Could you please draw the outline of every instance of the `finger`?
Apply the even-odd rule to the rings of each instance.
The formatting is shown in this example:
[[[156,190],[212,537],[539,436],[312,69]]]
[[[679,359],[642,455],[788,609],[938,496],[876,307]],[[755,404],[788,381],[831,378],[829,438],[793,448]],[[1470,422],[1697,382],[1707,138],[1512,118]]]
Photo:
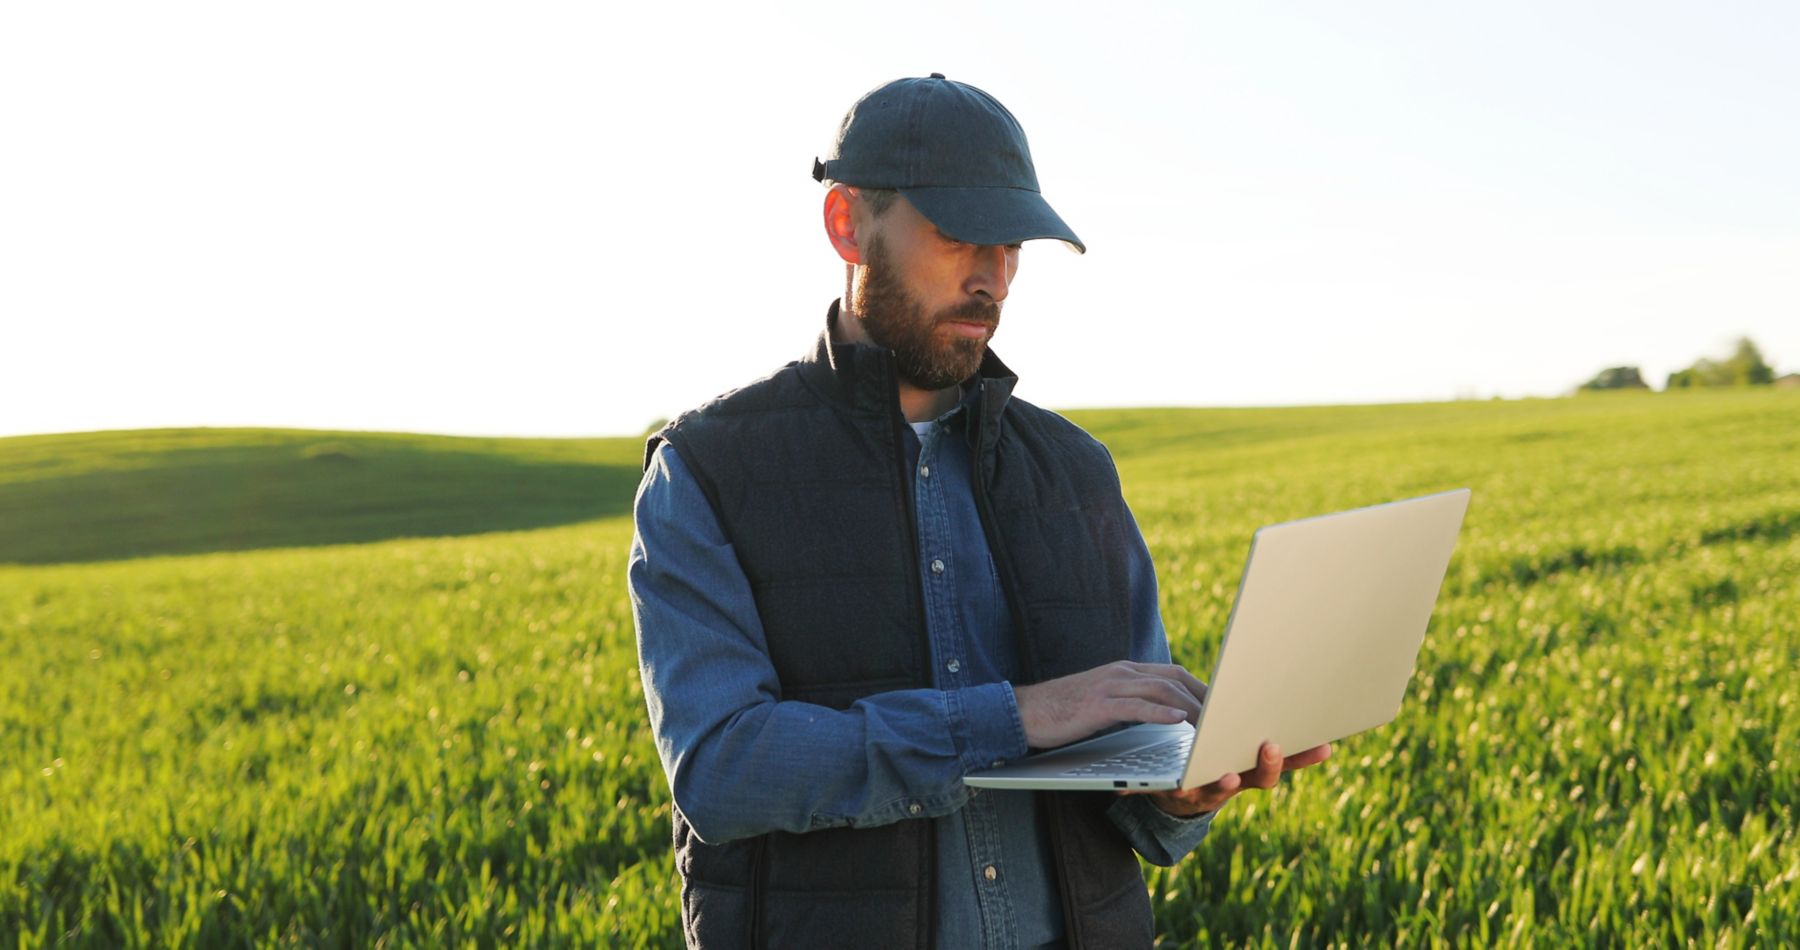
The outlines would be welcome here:
[[[1141,663],[1131,663],[1130,667],[1138,672],[1170,681],[1193,697],[1198,702],[1204,703],[1208,687],[1182,666],[1175,664]]]
[[[1121,697],[1114,697],[1103,704],[1104,715],[1118,722],[1136,722],[1173,724],[1188,720],[1192,714],[1187,710],[1141,699]]]
[[[1183,709],[1189,719],[1198,714],[1199,706],[1185,689],[1168,680],[1150,674],[1128,673],[1102,681],[1094,691],[1098,698],[1107,699],[1131,698],[1150,701],[1160,705]]]
[[[1210,785],[1202,787],[1202,791],[1209,790],[1226,793],[1226,797],[1239,791],[1243,784],[1243,777],[1238,773],[1228,773]]]
[[[1203,810],[1215,811],[1223,807],[1233,797],[1243,789],[1242,777],[1236,773],[1228,773],[1215,782],[1195,789],[1196,794],[1196,802]]]
[[[1179,682],[1200,702],[1204,703],[1208,693],[1208,686],[1184,668],[1179,666],[1172,666]]]
[[[1108,681],[1105,688],[1117,695],[1150,699],[1166,705],[1183,708],[1188,711],[1190,720],[1196,720],[1202,707],[1201,702],[1184,683],[1174,676],[1145,671],[1135,671],[1123,674]],[[1179,670],[1175,667],[1160,667],[1169,670]]]
[[[1298,754],[1286,757],[1283,762],[1282,768],[1283,772],[1309,767],[1320,763],[1330,758],[1333,747],[1329,744],[1324,744]]]
[[[1267,790],[1273,788],[1279,781],[1282,759],[1278,745],[1274,743],[1266,743],[1261,747],[1256,767],[1248,772],[1242,773],[1245,785]]]

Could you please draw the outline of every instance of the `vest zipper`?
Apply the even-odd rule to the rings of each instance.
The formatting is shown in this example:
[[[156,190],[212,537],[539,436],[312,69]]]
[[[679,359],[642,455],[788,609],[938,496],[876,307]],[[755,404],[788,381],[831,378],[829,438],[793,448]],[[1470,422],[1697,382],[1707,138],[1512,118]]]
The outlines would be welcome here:
[[[988,434],[987,406],[991,397],[985,379],[981,384],[982,392],[974,424],[974,440],[973,453],[975,468],[971,479],[978,516],[1006,598],[1008,610],[1014,622],[1015,640],[1024,663],[1024,672],[1027,679],[1035,683],[1039,677],[1038,660],[1022,608],[1017,586],[1005,548],[999,535],[988,494],[987,448]]]
[[[918,617],[922,626],[916,632],[921,650],[914,655],[921,679],[919,686],[931,687],[933,666],[928,626],[928,612],[918,568],[921,556],[917,525],[916,503],[912,493],[911,472],[906,468],[905,429],[908,424],[900,406],[897,380],[891,357],[883,361],[884,379],[883,389],[888,395],[888,416],[890,420],[890,449],[893,453],[893,472],[898,481],[898,489],[909,546],[913,553],[907,575]]]
[[[917,525],[916,501],[913,497],[912,473],[906,464],[907,455],[905,445],[907,421],[900,405],[897,378],[892,356],[882,361],[884,376],[882,389],[888,396],[888,417],[890,421],[890,449],[894,454],[893,470],[897,479],[907,537],[913,554],[907,574],[916,612],[922,624],[928,624],[928,612],[918,568],[921,556]],[[935,827],[928,825],[919,832],[921,838],[919,878],[925,927],[921,930],[922,946],[929,949],[937,947],[937,887]],[[934,668],[928,626],[917,631],[920,652],[915,657],[922,680],[919,685],[929,688],[932,684]]]

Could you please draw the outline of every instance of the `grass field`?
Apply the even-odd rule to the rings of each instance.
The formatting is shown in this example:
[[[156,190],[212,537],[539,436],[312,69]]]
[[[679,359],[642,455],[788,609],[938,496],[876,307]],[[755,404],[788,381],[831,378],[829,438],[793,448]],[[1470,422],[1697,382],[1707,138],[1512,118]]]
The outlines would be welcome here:
[[[198,430],[0,439],[0,945],[678,945],[666,788],[646,731],[623,581],[636,440],[489,440],[253,430]],[[1113,411],[1073,414],[1112,448],[1163,578],[1162,606],[1178,660],[1209,670],[1252,530],[1267,522],[1466,484],[1475,496],[1405,710],[1391,726],[1343,743],[1332,760],[1267,796],[1234,802],[1194,857],[1146,876],[1168,945],[1349,943],[1790,945],[1800,938],[1800,676],[1800,393],[1766,391],[1320,409]]]

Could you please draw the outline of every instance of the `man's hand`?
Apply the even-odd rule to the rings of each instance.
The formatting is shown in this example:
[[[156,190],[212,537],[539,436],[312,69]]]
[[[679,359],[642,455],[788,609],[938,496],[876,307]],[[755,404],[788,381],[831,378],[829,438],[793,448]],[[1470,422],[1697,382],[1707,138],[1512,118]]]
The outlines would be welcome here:
[[[1174,723],[1197,720],[1207,687],[1178,665],[1119,661],[1076,674],[1036,684],[1015,687],[1015,697],[1028,744],[1035,748],[1049,748],[1078,740],[1122,722]]]
[[[1218,809],[1240,792],[1250,788],[1271,789],[1277,784],[1282,773],[1315,765],[1329,758],[1333,749],[1328,743],[1283,759],[1278,745],[1266,742],[1261,748],[1257,765],[1254,769],[1240,773],[1227,774],[1216,782],[1191,789],[1147,792],[1130,792],[1126,794],[1148,794],[1163,811],[1178,817],[1191,817]]]

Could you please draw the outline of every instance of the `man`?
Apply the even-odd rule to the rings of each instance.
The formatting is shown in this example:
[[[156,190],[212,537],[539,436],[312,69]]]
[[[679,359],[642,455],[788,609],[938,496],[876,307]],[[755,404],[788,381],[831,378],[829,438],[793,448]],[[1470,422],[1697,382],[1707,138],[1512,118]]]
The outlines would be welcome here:
[[[649,440],[629,575],[649,714],[675,802],[674,836],[687,942],[703,946],[1128,947],[1152,943],[1152,917],[1136,858],[1173,865],[1202,839],[1216,810],[1243,787],[1273,787],[1281,771],[1322,761],[1328,746],[1285,759],[1269,746],[1258,769],[1195,790],[1138,795],[972,791],[960,779],[968,772],[1124,723],[1194,720],[1206,688],[1169,658],[1150,559],[1104,447],[1060,417],[1011,396],[1015,377],[988,348],[1027,239],[1081,241],[1041,197],[1024,134],[1011,114],[984,91],[934,75],[882,85],[853,105],[815,178],[826,182],[825,235],[846,266],[846,291],[809,356],[680,417]]]

